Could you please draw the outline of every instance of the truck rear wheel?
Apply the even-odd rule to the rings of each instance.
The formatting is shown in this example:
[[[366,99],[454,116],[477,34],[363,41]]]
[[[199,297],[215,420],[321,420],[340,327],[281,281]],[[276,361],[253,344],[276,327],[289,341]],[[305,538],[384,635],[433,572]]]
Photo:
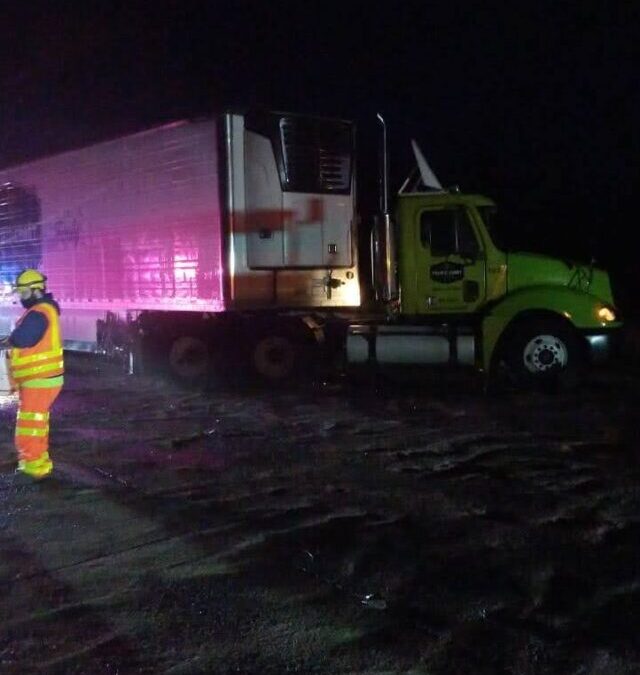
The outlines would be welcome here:
[[[174,340],[169,350],[168,361],[171,375],[177,380],[186,384],[195,384],[203,381],[209,372],[210,362],[208,347],[202,339],[192,336],[181,336]]]
[[[256,373],[264,380],[275,383],[285,381],[293,375],[297,367],[300,356],[299,346],[288,336],[275,334],[262,337],[255,342],[252,355],[252,362]]]
[[[550,387],[572,388],[578,384],[583,367],[583,357],[578,338],[572,328],[560,320],[550,318],[530,319],[516,327],[511,336],[506,351],[506,362],[511,379],[518,386],[523,388]]]

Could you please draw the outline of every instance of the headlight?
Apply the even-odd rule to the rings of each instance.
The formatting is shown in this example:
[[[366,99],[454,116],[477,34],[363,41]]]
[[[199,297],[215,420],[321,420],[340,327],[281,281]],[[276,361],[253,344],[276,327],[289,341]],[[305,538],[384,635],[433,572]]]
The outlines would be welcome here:
[[[606,323],[612,322],[616,320],[616,316],[614,311],[611,307],[601,306],[597,311],[597,316],[600,321]]]

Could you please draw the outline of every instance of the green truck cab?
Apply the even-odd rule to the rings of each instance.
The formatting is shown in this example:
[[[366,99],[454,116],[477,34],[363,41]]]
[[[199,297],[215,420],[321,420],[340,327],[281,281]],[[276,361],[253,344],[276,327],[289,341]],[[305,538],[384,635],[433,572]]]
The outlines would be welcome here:
[[[615,307],[608,273],[600,269],[536,254],[501,250],[494,241],[492,226],[497,206],[488,198],[454,191],[438,190],[398,194],[394,222],[378,235],[384,243],[382,258],[396,262],[387,268],[386,291],[387,316],[384,321],[364,322],[350,326],[347,342],[348,361],[352,364],[403,365],[461,365],[474,367],[488,375],[504,371],[519,385],[528,386],[552,380],[574,384],[585,366],[605,361],[610,351],[612,337],[621,324]]]

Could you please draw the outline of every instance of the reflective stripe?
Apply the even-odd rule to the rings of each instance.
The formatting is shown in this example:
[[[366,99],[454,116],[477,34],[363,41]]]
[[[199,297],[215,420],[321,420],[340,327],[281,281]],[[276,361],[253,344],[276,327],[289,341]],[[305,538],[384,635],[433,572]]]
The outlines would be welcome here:
[[[37,428],[32,428],[17,426],[15,433],[16,436],[24,436],[45,437],[49,435],[49,427],[43,429]]]
[[[26,364],[34,363],[45,360],[58,358],[63,355],[63,349],[54,349],[49,351],[31,355],[29,356],[12,358],[12,364],[15,366],[20,366]]]
[[[62,350],[62,343],[60,331],[60,326],[59,315],[56,309],[50,305],[46,305],[49,314],[51,335],[51,345],[52,349],[58,349]]]
[[[64,376],[60,375],[55,377],[46,378],[29,380],[20,384],[21,387],[26,388],[47,388],[62,387],[64,383]]]
[[[51,363],[26,369],[14,370],[12,374],[15,380],[18,380],[29,375],[46,373],[48,371],[56,371],[62,369],[64,365],[63,361],[57,361]]]
[[[33,467],[38,467],[51,461],[47,450],[38,457],[34,460],[19,460],[18,467],[21,470],[28,466]]]
[[[38,421],[45,421],[49,420],[50,413],[32,412],[24,412],[18,411],[17,415],[17,419],[21,420]]]
[[[20,460],[18,464],[18,471],[22,472],[35,478],[41,478],[51,473],[53,466],[53,464],[47,452],[44,452],[41,456],[34,460]]]

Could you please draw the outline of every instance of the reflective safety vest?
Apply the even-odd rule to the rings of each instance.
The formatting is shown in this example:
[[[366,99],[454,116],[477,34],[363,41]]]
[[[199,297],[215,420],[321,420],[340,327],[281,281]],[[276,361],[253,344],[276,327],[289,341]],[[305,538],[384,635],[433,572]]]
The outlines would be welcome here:
[[[58,312],[51,304],[42,302],[28,309],[18,320],[17,325],[21,323],[30,312],[37,311],[45,314],[48,320],[48,326],[44,334],[38,343],[32,347],[20,348],[12,347],[10,361],[11,376],[17,385],[32,380],[59,376],[64,373],[63,351]]]

